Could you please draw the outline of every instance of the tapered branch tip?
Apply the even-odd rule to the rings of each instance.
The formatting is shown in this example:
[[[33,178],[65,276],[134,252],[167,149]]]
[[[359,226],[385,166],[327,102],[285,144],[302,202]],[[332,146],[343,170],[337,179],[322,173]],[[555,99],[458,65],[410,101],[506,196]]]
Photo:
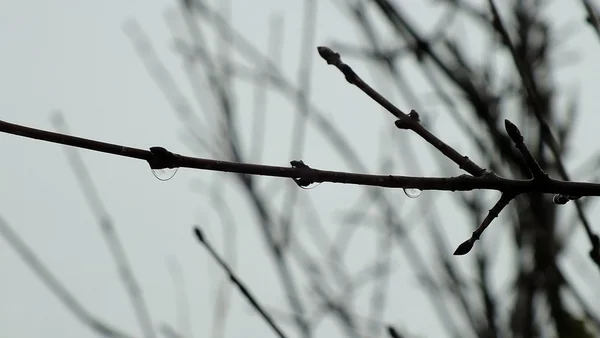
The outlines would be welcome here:
[[[469,239],[458,246],[453,255],[464,255],[468,253],[472,249],[473,245],[473,241],[470,239]]]
[[[201,232],[200,228],[196,227],[195,226],[194,231],[197,237],[200,242],[204,242],[204,237],[202,231]]]
[[[509,136],[515,143],[519,143],[523,141],[523,137],[517,126],[507,119],[505,119],[505,128]]]

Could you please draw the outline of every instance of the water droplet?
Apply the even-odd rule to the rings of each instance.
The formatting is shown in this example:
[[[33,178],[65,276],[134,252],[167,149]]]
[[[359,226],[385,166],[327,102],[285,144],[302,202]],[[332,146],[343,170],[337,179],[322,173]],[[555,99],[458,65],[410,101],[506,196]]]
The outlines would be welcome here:
[[[306,186],[302,186],[299,188],[306,190],[310,190],[315,188],[321,184],[323,182],[319,182],[317,183],[314,182]]]
[[[163,181],[167,181],[173,178],[177,172],[179,168],[164,168],[162,169],[152,169],[153,174],[158,180]]]
[[[423,192],[419,189],[413,188],[405,188],[407,189],[403,189],[406,196],[410,198],[415,198],[419,197],[422,193]]]

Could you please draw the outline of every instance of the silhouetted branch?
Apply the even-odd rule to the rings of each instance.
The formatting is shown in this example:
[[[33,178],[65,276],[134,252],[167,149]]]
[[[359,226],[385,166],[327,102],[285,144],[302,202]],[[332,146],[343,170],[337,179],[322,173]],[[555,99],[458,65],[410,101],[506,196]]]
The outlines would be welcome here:
[[[499,214],[508,204],[516,195],[513,193],[503,193],[497,203],[490,209],[488,214],[481,224],[473,233],[470,239],[464,242],[455,250],[454,255],[464,255],[472,249],[474,242],[478,240],[481,235],[485,230],[491,223],[494,218],[498,217]]]
[[[581,182],[569,182],[551,179],[545,185],[539,185],[531,180],[511,179],[502,178],[492,173],[479,177],[464,175],[453,177],[423,177],[359,174],[335,171],[320,170],[304,166],[298,166],[298,161],[292,161],[292,167],[283,167],[221,161],[195,157],[190,157],[172,153],[161,147],[150,147],[151,151],[92,140],[23,126],[0,121],[0,132],[72,146],[120,156],[139,159],[147,161],[152,169],[173,168],[192,168],[213,171],[218,171],[267,176],[292,178],[298,183],[303,186],[314,183],[328,182],[394,188],[429,190],[464,191],[479,189],[504,191],[516,194],[530,192],[553,193],[582,196],[600,196],[600,184]]]
[[[466,156],[462,155],[429,132],[426,128],[421,125],[418,114],[415,110],[411,110],[410,114],[406,114],[394,105],[366,83],[353,71],[351,67],[343,62],[340,55],[328,47],[320,46],[318,51],[322,58],[329,64],[333,65],[341,71],[349,83],[356,86],[387,110],[398,119],[395,123],[398,128],[412,130],[435,147],[443,154],[457,164],[463,169],[475,176],[489,176],[485,169],[479,167]],[[556,161],[559,166],[561,175],[568,180],[568,176],[560,161],[558,148],[547,123],[541,116],[537,95],[532,87],[530,79],[526,74],[510,42],[509,36],[500,19],[492,0],[488,0],[494,15],[494,23],[501,33],[506,43],[510,48],[522,79],[535,107],[535,111],[547,141],[556,157]],[[591,229],[579,205],[578,212],[592,244],[590,256],[600,268],[600,239]],[[531,164],[530,171],[537,176],[545,174],[530,154],[524,153],[520,147],[527,164]],[[470,250],[474,241],[479,238],[474,238],[461,244],[454,254],[465,254]],[[520,134],[514,134],[515,128],[509,128],[512,123],[506,125],[517,139]],[[490,224],[482,225],[481,232]],[[510,195],[516,196],[513,190]],[[575,194],[569,196],[580,196]]]
[[[435,136],[419,123],[419,118],[417,113],[414,109],[408,115],[403,112],[366,83],[354,72],[350,66],[342,62],[340,55],[328,47],[320,46],[317,50],[321,56],[328,64],[332,64],[342,72],[349,83],[355,85],[392,114],[398,119],[395,123],[398,128],[403,129],[410,129],[436,148],[443,154],[457,164],[462,169],[474,176],[479,177],[484,175],[486,171],[477,165],[467,157],[462,155]]]
[[[474,335],[488,338],[506,335],[531,337],[554,330],[561,336],[569,334],[567,322],[577,321],[561,299],[565,289],[572,290],[575,303],[583,309],[583,320],[598,320],[573,286],[556,278],[559,265],[578,248],[569,241],[569,235],[556,231],[558,224],[577,222],[559,219],[556,206],[573,200],[593,246],[590,255],[600,268],[600,241],[591,229],[581,207],[580,196],[600,196],[600,184],[570,182],[557,151],[564,155],[568,129],[558,125],[558,141],[554,140],[549,127],[555,128],[551,104],[559,94],[552,88],[547,55],[554,43],[552,22],[535,16],[546,2],[511,2],[515,22],[504,26],[492,0],[488,0],[493,13],[458,0],[442,0],[451,7],[431,33],[410,21],[408,6],[389,0],[357,1],[336,1],[347,8],[363,32],[368,48],[359,47],[351,50],[383,66],[384,74],[368,85],[335,52],[321,47],[319,52],[346,75],[346,79],[397,117],[396,127],[414,131],[449,159],[435,168],[455,175],[455,163],[470,174],[456,177],[422,177],[361,174],[369,172],[338,127],[310,101],[305,89],[310,71],[300,72],[298,84],[284,76],[277,66],[279,44],[271,42],[268,53],[262,53],[231,25],[230,19],[202,0],[181,0],[184,17],[169,21],[173,35],[183,33],[184,38],[175,37],[177,50],[184,58],[184,72],[206,121],[199,119],[137,25],[125,26],[148,70],[176,112],[195,148],[205,147],[213,159],[181,156],[159,146],[145,150],[61,135],[0,122],[0,130],[10,129],[9,133],[144,160],[154,169],[181,167],[235,173],[224,177],[236,179],[257,217],[257,222],[280,278],[300,337],[308,338],[316,328],[315,323],[332,313],[349,336],[357,336],[362,321],[352,308],[357,283],[374,282],[371,315],[378,318],[364,318],[371,335],[381,335],[381,328],[388,328],[388,337],[404,337],[383,319],[384,280],[379,271],[390,258],[391,250],[400,249],[406,264],[418,278],[447,336],[465,337],[472,328]],[[486,274],[494,265],[481,257],[494,257],[499,241],[480,248],[477,260],[451,260],[442,222],[436,222],[435,202],[429,193],[418,202],[418,216],[387,194],[391,191],[374,187],[451,191],[494,190],[503,193],[483,221],[482,204],[486,193],[458,194],[477,226],[470,239],[457,248],[455,254],[467,253],[489,225],[512,200],[515,207],[510,229],[514,246],[501,246],[513,251],[511,268],[516,281],[508,281],[511,298],[497,292],[495,283],[486,283]],[[363,185],[367,201],[362,198],[352,207],[355,215],[364,210],[379,212],[385,216],[355,217],[340,229],[334,241],[328,240],[330,228],[310,232],[309,242],[320,252],[333,252],[322,271],[318,261],[310,259],[299,241],[300,233],[292,233],[292,223],[306,216],[304,232],[320,227],[316,208],[305,212],[297,201],[299,190],[290,183],[280,212],[274,206],[282,195],[263,188],[255,175],[290,178],[301,188],[323,182]],[[407,63],[427,78],[437,97],[442,97],[459,128],[484,159],[476,164],[428,131],[427,114],[421,122],[416,110],[406,114],[393,105],[386,92],[373,90],[396,87],[403,100],[416,109],[430,103],[418,101],[411,86],[421,81],[407,81],[402,70]],[[261,146],[264,142],[267,84],[294,104],[292,151],[296,153],[290,167],[249,164],[260,163]],[[356,278],[345,271],[343,260],[353,231],[358,223],[368,223],[384,237],[378,245],[380,264]],[[353,173],[315,169],[300,161],[306,122],[313,123]],[[455,27],[448,26],[460,9],[480,27],[485,36],[483,63],[462,40],[450,37]],[[240,123],[232,75],[251,83],[258,91],[252,125]],[[304,313],[305,306],[288,258],[301,260],[302,272],[321,277],[312,279],[319,301],[312,320]],[[314,34],[316,0],[306,0],[305,30],[309,25],[299,57],[301,64],[310,65],[309,37]],[[527,144],[516,126],[505,119],[505,131],[500,128],[504,108],[517,98],[521,130],[527,130]],[[409,236],[404,217],[416,220],[410,229],[425,223],[433,243],[427,247]],[[387,150],[402,143],[395,151],[404,167],[421,160],[406,143],[389,142]],[[589,0],[582,0],[589,22],[600,36],[597,13]],[[550,324],[540,322],[540,297],[551,305]],[[348,290],[334,300],[330,292],[328,276]],[[224,259],[208,248],[235,284],[230,259]],[[504,70],[505,49],[518,68],[518,76]],[[211,50],[213,41],[204,37],[206,23],[216,32],[217,53]],[[473,285],[461,267],[477,269],[479,285]],[[165,336],[176,337],[181,334],[164,325],[160,327]],[[252,140],[249,148],[237,137],[247,131]],[[528,130],[533,112],[540,126]],[[240,283],[238,287],[256,308],[248,291]],[[386,40],[378,36],[379,28],[385,29]],[[505,320],[507,312],[514,315],[510,324]],[[506,29],[515,34],[514,46]],[[551,148],[554,158],[548,159],[547,147]],[[392,166],[377,172],[395,172]],[[559,171],[562,180],[550,179]],[[573,127],[570,115],[564,124]],[[509,179],[504,177],[528,177],[532,179]],[[553,202],[544,193],[555,194]],[[233,59],[229,49],[239,53]],[[477,305],[471,294],[480,297]],[[409,168],[420,174],[424,169]],[[453,90],[444,92],[448,83]],[[198,240],[204,240],[197,228]],[[392,248],[392,235],[397,242]]]
[[[373,56],[368,59],[382,65],[384,75],[388,76],[390,81],[384,81],[379,74],[373,78],[381,83],[380,88],[385,88],[390,85],[398,87],[399,94],[406,99],[409,105],[416,107],[424,105],[414,95],[410,88],[413,81],[405,81],[407,75],[400,70],[405,62],[410,62],[406,57],[410,55],[410,44],[399,52],[393,47],[379,47],[385,43],[379,44],[375,26],[370,20],[371,16],[363,14],[367,11],[364,3],[359,2],[352,4],[347,4],[357,23],[361,27],[365,36],[364,41],[374,49],[365,53]],[[474,316],[477,312],[468,300],[465,293],[470,292],[461,280],[460,271],[453,261],[447,255],[449,249],[445,237],[445,229],[441,226],[434,201],[429,198],[420,202],[417,207],[421,210],[420,215],[415,218],[427,223],[426,227],[433,241],[433,248],[438,254],[437,261],[442,263],[446,273],[439,277],[447,280],[439,283],[449,289],[444,295],[455,299],[461,306],[466,319],[472,324],[476,320]],[[447,105],[452,116],[456,120],[459,127],[463,128],[465,135],[469,135],[480,148],[482,153],[488,155],[494,154],[477,134],[482,134],[482,130],[474,126],[461,115],[453,102],[459,98],[452,98],[442,89],[441,80],[431,69],[432,64],[424,61],[423,57],[429,50],[418,50],[416,46],[426,46],[433,45],[437,39],[444,39],[449,32],[448,27],[444,27],[441,22],[449,16],[444,16],[436,26],[436,32],[428,34],[432,38],[427,38],[428,44],[416,45],[413,51],[419,62],[419,66],[432,87]],[[418,161],[413,160],[420,157],[411,146],[403,146],[401,150],[393,152],[401,157],[400,162],[411,166],[415,172],[424,172],[423,168],[418,168]],[[438,156],[441,168],[448,168],[448,172],[452,172],[452,168]],[[428,290],[427,294],[432,294],[432,299],[436,299],[435,291]],[[490,169],[497,170],[500,166],[491,165]],[[434,301],[433,308],[440,308]],[[450,17],[455,9],[450,8]],[[453,333],[455,337],[465,335]],[[427,128],[426,120],[421,123]],[[476,331],[475,324],[470,326]],[[378,23],[378,18],[372,19]],[[458,197],[464,197],[461,193]],[[400,60],[401,56],[406,56]],[[381,221],[376,224],[385,222]]]

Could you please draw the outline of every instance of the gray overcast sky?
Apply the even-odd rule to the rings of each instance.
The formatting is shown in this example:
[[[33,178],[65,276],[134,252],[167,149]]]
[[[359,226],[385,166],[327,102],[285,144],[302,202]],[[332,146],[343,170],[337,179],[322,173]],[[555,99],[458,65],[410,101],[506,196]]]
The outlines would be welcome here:
[[[158,53],[187,94],[190,89],[183,76],[180,57],[176,54],[164,15],[177,7],[173,1],[57,1],[0,1],[0,118],[5,121],[51,130],[50,113],[60,109],[74,135],[141,148],[159,145],[181,154],[195,154],[180,136],[183,128],[141,62],[123,28],[126,23],[136,19],[152,41]],[[192,182],[206,191],[212,182],[231,182],[222,175],[181,169],[174,179],[165,183],[154,178],[145,163],[104,154],[81,151],[82,156],[117,227],[156,323],[178,324],[169,262],[179,261],[189,304],[192,330],[197,338],[210,334],[217,282],[223,276],[204,250],[193,240],[192,224],[202,225],[221,252],[224,248],[222,226],[207,196],[191,189]],[[139,328],[95,220],[70,169],[62,146],[0,133],[0,150],[3,160],[0,170],[0,213],[54,273],[94,315],[140,337]],[[6,243],[0,239],[0,337],[89,337],[95,335],[62,306]],[[343,130],[361,137],[348,138],[375,173],[383,136],[395,132],[388,115],[344,81],[340,74],[314,54],[312,101]],[[580,28],[566,45],[580,53],[578,62],[559,73],[559,87],[569,93],[578,91],[581,104],[573,157],[566,162],[571,169],[597,151],[597,89],[600,85],[600,43],[589,28],[582,26],[583,12],[573,1],[556,0],[548,14],[561,23],[575,22]],[[289,310],[265,249],[245,200],[233,184],[227,183],[225,196],[232,208],[237,230],[235,268],[266,307]],[[278,13],[284,17],[282,67],[291,80],[295,79],[300,50],[302,1],[232,1],[234,26],[262,51],[266,48],[270,14]],[[431,317],[431,308],[401,253],[395,253],[390,308],[385,321],[425,336],[443,337],[440,326]],[[268,108],[269,123],[263,163],[285,166],[290,161],[289,140],[295,107],[280,94],[272,93]],[[325,185],[301,193],[316,204],[325,223],[339,224],[342,211],[356,201],[358,189],[352,187]],[[361,42],[351,25],[329,1],[320,1],[317,23],[317,43],[343,42],[357,44]],[[267,337],[272,333],[234,289],[226,333],[226,337]],[[396,97],[400,109],[415,108],[433,120],[435,129],[444,140],[478,160],[451,120],[435,103],[425,102],[423,107],[411,107]],[[302,159],[313,167],[340,170],[348,169],[316,129],[311,127]],[[358,271],[373,258],[375,233],[365,228],[353,239],[346,261],[351,271]],[[468,236],[468,224],[463,224],[451,201],[451,194],[434,194],[438,208],[453,217],[447,230],[450,243],[458,243]],[[417,0],[398,1],[408,8],[424,30],[441,14]],[[236,88],[240,115],[252,104],[252,87],[241,82]],[[433,194],[409,201],[401,192],[393,192],[408,214]],[[435,174],[441,172],[426,155],[422,171],[399,170],[398,174]],[[353,62],[356,71],[384,87],[366,63]],[[321,325],[323,337],[343,337],[331,319]],[[473,51],[482,49],[475,33],[464,26],[464,43],[473,43]],[[409,68],[407,75],[423,96],[431,92]],[[502,264],[509,264],[509,258],[498,258],[497,287],[502,289]],[[281,189],[291,182],[265,178],[260,182]],[[418,227],[412,234],[427,250],[426,232]],[[429,148],[412,135],[404,138],[418,150]],[[503,235],[501,217],[488,237]],[[580,252],[587,252],[588,244],[577,230]],[[364,305],[367,298],[359,296],[356,309]],[[589,219],[597,219],[598,209],[594,207]],[[250,114],[239,117],[249,122]],[[249,141],[248,131],[241,136]]]

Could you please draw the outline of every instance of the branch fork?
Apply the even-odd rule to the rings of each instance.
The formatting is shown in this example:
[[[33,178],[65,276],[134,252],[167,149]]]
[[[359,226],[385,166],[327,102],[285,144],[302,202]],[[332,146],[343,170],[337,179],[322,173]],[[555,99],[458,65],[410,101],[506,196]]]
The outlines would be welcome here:
[[[336,67],[344,74],[346,80],[357,87],[396,117],[395,126],[400,129],[410,130],[416,133],[450,159],[458,165],[460,169],[469,173],[468,177],[476,177],[489,184],[489,182],[507,180],[479,166],[470,160],[468,156],[464,156],[436,137],[419,123],[419,115],[414,109],[407,115],[362,80],[351,67],[342,61],[340,54],[327,47],[321,46],[316,49],[320,55],[327,63]],[[553,180],[548,175],[534,158],[524,142],[524,138],[516,125],[505,119],[505,130],[522,156],[531,175],[531,179],[527,181],[528,185],[532,190],[541,191],[551,186],[559,184],[568,184],[569,182]],[[491,223],[508,204],[513,199],[521,193],[528,192],[516,186],[518,181],[514,179],[513,186],[507,185],[499,189],[502,193],[501,197],[489,211],[487,216],[472,234],[470,238],[459,245],[453,255],[465,255],[471,250],[474,244]],[[596,235],[588,231],[593,248],[590,254],[600,268],[600,241]],[[564,204],[571,200],[579,199],[581,195],[556,194],[553,201],[557,204]],[[502,27],[498,15],[494,12],[495,24]],[[462,175],[455,179],[468,178]]]

